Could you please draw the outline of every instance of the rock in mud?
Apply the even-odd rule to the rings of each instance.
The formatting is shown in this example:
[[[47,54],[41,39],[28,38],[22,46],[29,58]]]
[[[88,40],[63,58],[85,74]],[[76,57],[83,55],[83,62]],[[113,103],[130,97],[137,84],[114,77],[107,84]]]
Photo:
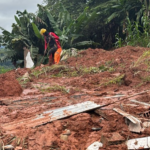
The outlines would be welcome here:
[[[122,137],[119,133],[115,132],[114,133],[108,134],[103,134],[101,137],[101,142],[105,145],[115,145],[120,144],[125,141],[124,137]]]
[[[20,147],[16,147],[15,150],[22,150],[24,148]]]
[[[126,73],[124,79],[124,84],[125,86],[129,86],[132,82],[131,78],[132,80],[132,74],[130,73]]]
[[[65,129],[65,132],[64,130],[63,135],[70,135],[71,133],[71,131],[67,129]]]
[[[15,150],[22,150],[24,148],[20,147],[16,147]]]
[[[103,128],[97,127],[92,127],[93,132],[94,131],[98,131],[102,129]]]
[[[66,141],[68,140],[68,135],[61,134],[60,136],[61,140]]]

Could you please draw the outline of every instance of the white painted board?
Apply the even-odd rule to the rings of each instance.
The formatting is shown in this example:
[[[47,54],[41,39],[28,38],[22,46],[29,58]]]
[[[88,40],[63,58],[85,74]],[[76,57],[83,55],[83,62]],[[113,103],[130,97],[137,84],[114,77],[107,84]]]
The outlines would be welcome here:
[[[100,142],[97,141],[95,142],[88,147],[87,150],[99,150],[100,147],[103,147],[103,144]]]
[[[126,143],[128,148],[128,150],[143,149],[141,148],[145,149],[150,148],[150,137],[143,137],[145,138],[140,138],[128,140]]]

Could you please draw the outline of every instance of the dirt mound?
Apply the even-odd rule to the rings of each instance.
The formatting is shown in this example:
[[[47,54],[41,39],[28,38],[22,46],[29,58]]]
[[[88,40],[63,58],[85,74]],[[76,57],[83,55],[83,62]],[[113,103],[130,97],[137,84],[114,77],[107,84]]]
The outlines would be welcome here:
[[[5,74],[4,74],[0,76],[0,95],[1,97],[8,96],[19,96],[22,92],[23,91],[22,88],[18,82],[13,76],[9,75],[9,76]]]
[[[143,52],[144,51],[148,49],[148,48],[137,47],[127,46],[112,51],[108,51],[101,49],[92,49],[90,48],[84,51],[79,52],[77,57],[71,57],[64,62],[63,63],[63,64],[67,64],[71,66],[76,66],[76,65],[89,67],[92,66],[104,64],[108,61],[109,64],[111,62],[115,64],[120,64],[124,62],[129,63],[138,58]]]
[[[10,72],[5,73],[6,76],[10,76],[16,78],[17,78],[24,75],[26,72],[31,72],[31,70],[27,68],[17,68],[19,69],[8,71]]]

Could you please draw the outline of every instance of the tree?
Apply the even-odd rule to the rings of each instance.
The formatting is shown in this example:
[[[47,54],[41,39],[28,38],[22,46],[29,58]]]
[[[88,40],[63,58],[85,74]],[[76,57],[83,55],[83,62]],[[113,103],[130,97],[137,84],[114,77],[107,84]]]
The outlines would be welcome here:
[[[44,4],[45,3],[47,8],[50,9],[51,12],[54,17],[57,17],[57,13],[58,15],[60,11],[59,5],[60,7],[60,4],[64,4],[63,5],[70,14],[73,17],[71,18],[77,19],[78,15],[84,11],[85,7],[87,7],[87,4],[89,0],[43,0]]]
[[[128,17],[132,20],[136,21],[137,20],[142,17],[143,13],[144,10],[142,5],[143,5],[140,0],[110,0],[98,2],[97,0],[94,0],[90,2],[89,5],[91,7],[91,11],[95,10],[99,15],[97,19],[94,24],[95,27],[93,27],[93,23],[91,23],[87,29],[88,30],[95,28],[93,29],[96,29],[91,32],[90,32],[90,36],[87,32],[87,38],[90,38],[96,42],[97,42],[97,40],[101,41],[101,47],[106,48],[111,48],[115,42],[115,37],[116,33],[120,33],[118,34],[123,38],[125,38],[124,29],[127,16]],[[91,36],[92,33],[93,36]]]
[[[80,37],[84,36],[83,35],[82,33],[83,27],[86,27],[91,20],[95,19],[97,15],[95,11],[94,10],[91,14],[87,13],[88,8],[84,8],[86,9],[79,15],[77,19],[74,20],[71,16],[70,14],[62,4],[60,4],[59,7],[60,11],[57,18],[53,17],[50,10],[47,9],[47,7],[43,7],[42,5],[38,5],[39,9],[39,13],[41,18],[41,14],[44,15],[45,21],[50,27],[47,29],[50,31],[54,31],[60,38],[62,47],[65,48],[75,47],[78,46],[83,45],[87,45],[92,44],[92,41],[84,41],[84,37],[82,40]],[[78,42],[78,39],[80,38],[80,42]],[[42,27],[41,25],[40,27]],[[43,27],[45,27],[44,25]]]
[[[41,38],[37,38],[34,32],[35,29],[36,31],[36,26],[34,26],[33,21],[36,21],[35,15],[29,13],[25,10],[24,12],[17,11],[17,16],[15,16],[16,23],[13,23],[12,26],[12,31],[11,33],[2,28],[0,28],[3,32],[3,45],[5,45],[5,50],[1,51],[2,54],[4,51],[4,56],[0,58],[0,62],[1,60],[2,62],[7,60],[10,59],[15,63],[18,61],[19,61],[23,62],[24,58],[23,53],[23,46],[30,47],[32,56],[33,59],[37,59],[36,58],[39,53],[41,54],[43,51],[41,50],[43,46],[42,43],[42,37],[39,32],[39,34],[37,35],[41,36]]]
[[[96,42],[99,43],[99,46],[105,48],[110,48],[112,47],[114,42],[115,42],[115,34],[119,32],[119,33],[122,37],[125,36],[122,32],[126,21],[127,16],[132,20],[140,19],[143,14],[143,11],[148,7],[144,4],[148,4],[148,0],[143,1],[141,0],[90,0],[80,0],[82,1],[74,0],[45,0],[47,3],[46,7],[50,9],[53,15],[54,15],[56,19],[58,15],[60,10],[61,10],[59,6],[62,2],[64,6],[70,13],[73,18],[75,18],[83,11],[84,7],[90,7],[89,8],[87,12],[89,13],[89,14],[93,12],[97,12],[97,17],[96,17],[83,28],[82,27],[82,31],[83,37],[87,37],[83,40],[91,40]],[[144,8],[143,9],[143,4],[146,7]],[[82,5],[83,7],[79,7]]]
[[[60,36],[61,44],[63,48],[77,47],[87,45],[85,46],[90,45],[94,43],[91,41],[86,41],[80,40],[80,42],[78,42],[78,37],[79,39],[82,35],[81,33],[83,26],[86,26],[90,20],[96,16],[96,13],[94,12],[89,15],[87,12],[87,7],[84,12],[82,12],[76,20],[72,19],[71,15],[69,13],[63,6],[64,5],[60,5],[61,10],[57,18],[53,17],[53,16],[50,12],[50,10],[45,7],[38,5],[39,9],[39,11],[37,15],[32,14],[25,11],[23,12],[17,11],[17,16],[15,16],[16,23],[13,23],[12,26],[13,28],[11,33],[2,28],[3,32],[3,39],[4,43],[6,46],[7,51],[5,51],[5,57],[1,57],[0,61],[6,61],[4,60],[10,59],[14,62],[21,60],[22,64],[24,59],[23,54],[23,46],[29,47],[31,51],[31,55],[35,63],[40,61],[39,60],[39,55],[42,55],[44,51],[44,41],[42,36],[40,35],[39,30],[41,28],[47,28],[48,31],[52,31],[56,33],[56,34]]]
[[[5,46],[7,50],[4,56],[6,57],[1,57],[0,60],[3,61],[10,58],[14,61],[23,60],[23,46],[25,45],[31,49],[31,53],[35,63],[39,61],[39,55],[43,55],[44,47],[44,42],[42,37],[39,32],[40,28],[45,28],[49,31],[54,32],[60,37],[62,47],[65,49],[72,47],[82,48],[86,48],[90,46],[94,48],[97,47],[107,48],[108,49],[112,47],[115,42],[115,36],[117,32],[122,38],[126,36],[123,32],[127,16],[131,20],[135,21],[140,19],[145,11],[148,16],[149,14],[149,0],[101,0],[44,0],[47,2],[47,6],[38,5],[39,10],[36,15],[29,13],[26,11],[23,12],[17,11],[17,15],[15,17],[16,22],[12,26],[13,28],[11,33],[2,28],[3,34],[0,39],[1,44]]]

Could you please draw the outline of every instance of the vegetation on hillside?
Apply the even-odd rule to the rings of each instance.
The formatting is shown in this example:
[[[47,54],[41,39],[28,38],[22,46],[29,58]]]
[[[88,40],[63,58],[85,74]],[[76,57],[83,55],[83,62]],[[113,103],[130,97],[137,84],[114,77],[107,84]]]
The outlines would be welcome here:
[[[89,47],[89,46],[93,48],[99,47],[107,49],[114,47],[114,46],[119,47],[126,45],[131,45],[136,46],[136,45],[148,47],[150,46],[149,35],[150,31],[149,30],[149,0],[102,0],[101,1],[97,0],[44,0],[44,5],[38,5],[38,10],[35,14],[27,12],[26,10],[22,12],[17,11],[15,17],[16,22],[12,24],[12,30],[13,31],[9,32],[1,27],[2,33],[0,37],[0,46],[5,46],[5,50],[1,50],[0,53],[4,55],[0,57],[0,62],[4,62],[10,59],[15,64],[23,64],[23,46],[27,46],[31,50],[31,54],[32,58],[36,64],[40,60],[43,55],[44,49],[44,42],[43,38],[38,31],[42,28],[45,28],[49,31],[55,32],[60,38],[61,44],[64,49],[74,48],[83,49]],[[144,40],[141,43],[141,37]]]

